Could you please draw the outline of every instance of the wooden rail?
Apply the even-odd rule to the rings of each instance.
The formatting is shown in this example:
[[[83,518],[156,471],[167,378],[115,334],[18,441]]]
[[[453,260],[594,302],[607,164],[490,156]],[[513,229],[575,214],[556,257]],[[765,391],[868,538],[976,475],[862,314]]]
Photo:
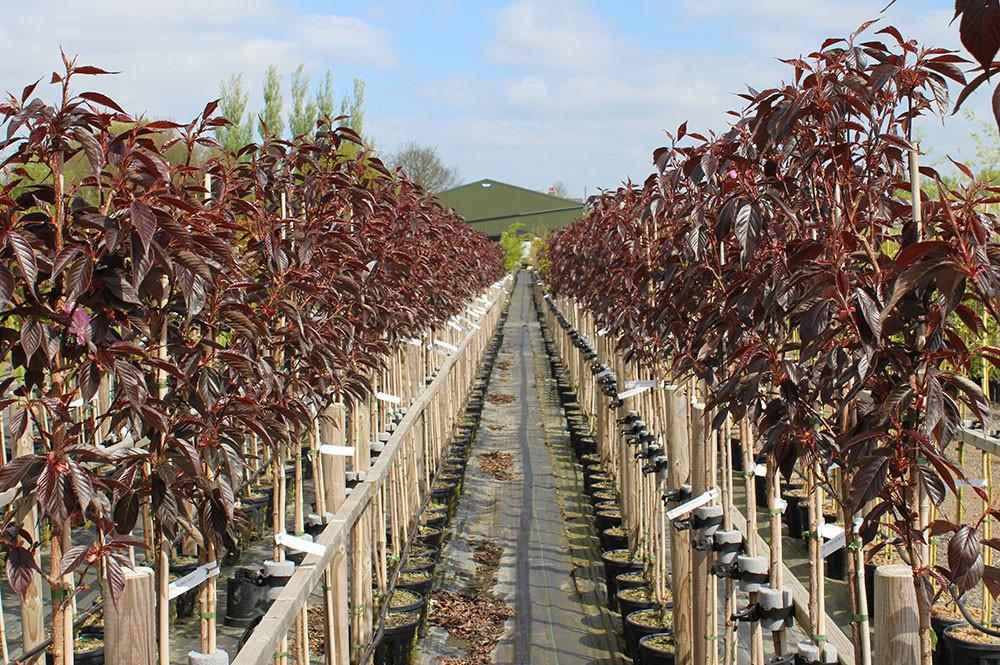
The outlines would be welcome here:
[[[370,578],[360,574],[365,568],[378,567],[385,556],[384,548],[380,553],[375,542],[385,543],[380,534],[374,533],[373,524],[385,524],[384,516],[391,503],[399,511],[399,504],[407,505],[412,509],[396,528],[405,536],[415,527],[420,499],[430,491],[429,485],[418,482],[405,468],[421,450],[437,451],[432,457],[435,470],[442,459],[445,441],[471,386],[471,379],[499,317],[507,292],[501,284],[491,290],[479,328],[470,330],[438,369],[432,381],[407,405],[405,414],[391,434],[378,460],[366,471],[364,479],[351,492],[316,539],[324,549],[323,554],[308,554],[279,594],[246,643],[233,660],[233,665],[264,665],[285,657],[280,651],[287,636],[325,574],[337,562],[350,557],[352,574],[349,584],[354,607],[349,637],[352,662],[369,651],[366,647],[374,636],[370,620],[372,596]],[[345,663],[346,644],[327,646],[326,663]],[[355,620],[361,612],[369,612],[369,622]],[[407,504],[404,495],[417,494],[417,500]],[[344,579],[334,579],[334,586],[344,585]],[[405,478],[406,487],[393,486]],[[345,589],[334,589],[334,593],[344,593]],[[377,506],[381,506],[381,515],[376,515]]]

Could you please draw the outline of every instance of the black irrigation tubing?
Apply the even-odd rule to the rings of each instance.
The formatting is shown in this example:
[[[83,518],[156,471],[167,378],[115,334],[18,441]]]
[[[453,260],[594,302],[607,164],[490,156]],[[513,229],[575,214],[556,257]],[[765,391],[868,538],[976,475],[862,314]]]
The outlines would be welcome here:
[[[398,563],[390,577],[387,584],[388,590],[379,613],[378,622],[371,639],[362,653],[358,662],[368,662],[373,655],[383,635],[385,620],[391,608],[391,598],[396,589],[395,588],[398,577],[402,569],[402,563],[408,555],[411,547],[419,534],[419,527],[414,529],[413,533],[405,544]],[[427,496],[422,502],[416,516],[419,524],[419,517],[424,511],[434,496],[429,491]],[[431,485],[443,471],[443,466],[436,471]],[[430,597],[424,599],[425,607],[429,607]]]
[[[949,586],[949,591],[959,610],[965,619],[972,627],[981,632],[994,637],[1000,637],[1000,630],[994,629],[982,624],[973,617],[968,611],[961,599],[962,594],[959,591],[957,585],[953,584]],[[990,591],[986,590],[987,594]]]

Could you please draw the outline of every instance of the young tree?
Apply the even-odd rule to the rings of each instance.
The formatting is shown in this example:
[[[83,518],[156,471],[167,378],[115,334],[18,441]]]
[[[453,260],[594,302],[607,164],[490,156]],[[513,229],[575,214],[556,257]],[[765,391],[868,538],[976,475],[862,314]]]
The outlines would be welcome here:
[[[292,108],[288,117],[290,129],[292,136],[310,135],[314,132],[317,112],[317,105],[316,101],[306,99],[309,89],[310,78],[304,72],[304,65],[300,64],[292,74],[291,85]]]
[[[231,75],[228,81],[223,81],[220,85],[220,97],[219,112],[231,122],[229,126],[218,127],[215,131],[216,137],[222,147],[229,153],[235,153],[241,148],[252,141],[252,135],[251,114],[247,111],[248,95],[243,86],[243,73]]]
[[[263,139],[269,136],[279,137],[283,135],[284,129],[284,121],[282,117],[282,109],[283,105],[280,76],[276,67],[271,64],[266,72],[263,88],[264,108],[259,117],[259,125],[258,129],[259,135]]]
[[[428,192],[439,192],[454,186],[459,183],[460,177],[457,169],[445,165],[439,157],[434,147],[417,145],[414,141],[405,144],[396,152],[389,156],[388,163],[391,168],[399,168],[411,181],[417,183]]]
[[[548,194],[562,198],[569,198],[569,192],[565,184],[561,181],[557,181],[551,185],[548,191]]]

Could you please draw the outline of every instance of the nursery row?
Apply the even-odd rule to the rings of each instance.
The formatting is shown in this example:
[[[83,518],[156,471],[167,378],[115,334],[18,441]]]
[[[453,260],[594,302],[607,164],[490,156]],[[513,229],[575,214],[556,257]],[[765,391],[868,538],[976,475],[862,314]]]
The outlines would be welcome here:
[[[382,593],[432,478],[502,298],[502,250],[401,175],[389,172],[338,117],[322,119],[313,138],[271,139],[230,154],[216,144],[211,132],[227,123],[212,104],[188,124],[132,117],[101,92],[75,92],[76,81],[106,72],[65,58],[65,71],[52,74],[54,105],[34,96],[37,82],[0,105],[0,309],[0,356],[7,371],[0,385],[0,407],[7,412],[0,451],[3,518],[0,540],[10,586],[20,595],[21,658],[32,663],[48,644],[55,665],[73,662],[78,603],[85,594],[102,594],[107,658],[120,662],[170,662],[171,600],[198,588],[200,636],[191,662],[227,660],[216,641],[216,563],[239,549],[253,521],[274,546],[268,576],[276,580],[269,602],[292,590],[306,598],[326,569],[327,662],[359,658],[371,640],[372,576]],[[356,557],[298,578],[285,561],[287,550],[328,558],[350,538]],[[299,604],[296,658],[305,663],[308,618]],[[199,565],[171,583],[170,562],[184,557]],[[283,634],[263,659],[292,654]],[[304,476],[311,473],[313,506],[306,506]],[[328,549],[308,542],[306,523]],[[357,485],[347,494],[347,473]]]
[[[846,39],[830,39],[809,56],[788,60],[791,82],[741,96],[748,102],[722,134],[697,134],[682,125],[653,156],[656,170],[641,186],[627,185],[590,200],[585,218],[554,234],[548,246],[545,287],[567,336],[561,350],[596,433],[600,459],[617,485],[630,552],[655,566],[653,593],[660,604],[671,589],[677,659],[683,663],[735,662],[734,617],[752,623],[751,662],[765,662],[761,626],[774,632],[773,655],[805,662],[871,662],[872,622],[876,623],[876,657],[929,664],[933,656],[932,608],[946,600],[970,623],[948,630],[971,643],[992,642],[993,592],[1000,589],[991,551],[1000,547],[991,532],[997,515],[990,499],[996,441],[990,431],[989,366],[1000,364],[1000,349],[992,345],[1000,301],[1000,258],[995,207],[1000,189],[980,181],[961,163],[957,185],[921,164],[912,121],[934,109],[947,110],[949,80],[965,84],[961,57],[945,49],[923,48],[888,25],[873,35],[870,23]],[[865,579],[865,562],[904,564],[906,599],[892,618],[868,602],[870,587],[892,586],[898,565]],[[807,637],[795,649],[788,646],[784,627],[793,610]],[[847,605],[839,615],[850,639],[827,616],[841,591]],[[789,574],[784,556],[810,571],[805,585]],[[771,533],[769,544],[757,537],[758,504]],[[804,547],[781,536],[785,521],[805,538]],[[848,584],[827,586],[826,572],[845,577]],[[917,631],[897,622],[908,607]],[[748,605],[737,608],[736,586],[748,593]],[[971,442],[985,452],[971,457],[964,448]],[[722,607],[715,587],[725,581]]]

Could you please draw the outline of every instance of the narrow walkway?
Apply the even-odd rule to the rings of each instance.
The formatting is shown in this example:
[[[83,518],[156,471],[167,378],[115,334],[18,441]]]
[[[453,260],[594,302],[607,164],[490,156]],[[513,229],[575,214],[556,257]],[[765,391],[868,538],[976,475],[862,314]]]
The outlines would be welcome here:
[[[543,665],[554,664],[611,665],[622,663],[618,616],[607,612],[597,536],[591,525],[589,504],[582,490],[582,477],[573,461],[572,451],[545,354],[543,341],[532,301],[529,275],[523,272],[518,276],[503,340],[487,395],[495,398],[486,402],[451,536],[438,567],[438,589],[460,593],[475,575],[472,547],[483,538],[493,539],[504,549],[493,593],[513,606],[514,612],[494,653],[493,663],[508,665]],[[466,653],[462,645],[439,627],[429,626],[425,637],[417,644],[417,665],[437,665],[442,658],[462,658]],[[502,481],[480,472],[476,455],[492,451],[513,452],[513,480]]]

